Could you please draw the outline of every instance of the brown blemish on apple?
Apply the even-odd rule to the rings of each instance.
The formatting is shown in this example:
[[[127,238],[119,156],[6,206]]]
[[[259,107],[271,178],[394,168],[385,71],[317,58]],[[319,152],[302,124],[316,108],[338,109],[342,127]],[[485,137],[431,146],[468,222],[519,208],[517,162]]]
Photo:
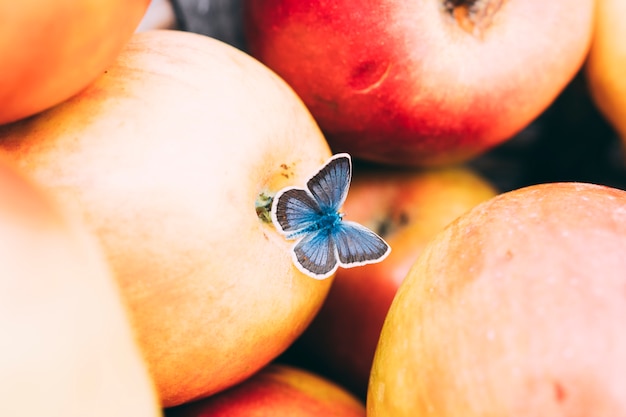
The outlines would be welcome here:
[[[376,88],[381,85],[388,75],[390,71],[391,64],[387,62],[383,62],[372,60],[367,60],[360,63],[354,68],[352,70],[348,80],[348,85],[353,89],[360,93],[366,93]]]
[[[284,178],[289,179],[294,174],[293,172],[287,164],[284,163],[280,165],[280,167],[282,170],[281,174]]]
[[[505,0],[445,0],[444,5],[445,11],[452,16],[461,29],[473,35],[481,37],[486,29],[492,24],[494,16],[503,4]]]

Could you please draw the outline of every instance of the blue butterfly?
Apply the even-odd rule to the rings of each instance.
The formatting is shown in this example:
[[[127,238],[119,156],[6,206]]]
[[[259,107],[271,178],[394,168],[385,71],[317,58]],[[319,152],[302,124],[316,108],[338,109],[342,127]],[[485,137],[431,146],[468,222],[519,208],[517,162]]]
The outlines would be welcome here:
[[[307,181],[306,189],[295,187],[286,187],[277,193],[272,203],[271,218],[278,231],[290,240],[297,239],[292,255],[295,266],[303,273],[315,279],[325,279],[332,275],[339,266],[346,268],[379,262],[389,254],[391,249],[385,241],[371,230],[357,223],[343,220],[343,215],[339,211],[347,196],[352,174],[352,163],[349,153],[335,154],[322,168]]]

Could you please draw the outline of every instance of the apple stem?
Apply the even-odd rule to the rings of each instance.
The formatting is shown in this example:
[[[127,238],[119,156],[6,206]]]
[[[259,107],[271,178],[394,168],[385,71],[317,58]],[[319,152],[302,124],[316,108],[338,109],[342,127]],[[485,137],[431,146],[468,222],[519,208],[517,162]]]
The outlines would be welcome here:
[[[255,208],[258,218],[262,221],[266,223],[270,223],[272,222],[270,213],[273,200],[273,195],[265,192],[262,192],[257,195],[255,202]]]

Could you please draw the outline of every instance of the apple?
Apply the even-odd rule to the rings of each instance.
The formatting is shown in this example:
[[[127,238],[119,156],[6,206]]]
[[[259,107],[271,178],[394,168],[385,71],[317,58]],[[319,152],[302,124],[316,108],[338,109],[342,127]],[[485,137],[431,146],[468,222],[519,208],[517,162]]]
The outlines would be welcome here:
[[[339,385],[316,374],[296,367],[278,364],[270,364],[249,379],[230,389],[207,398],[166,410],[165,417],[216,417],[220,416],[239,417],[271,416],[278,417],[366,417],[364,404]]]
[[[104,417],[127,415],[142,417],[154,417],[161,415],[155,391],[128,321],[128,315],[113,277],[95,240],[71,212],[60,205],[34,182],[17,169],[4,155],[0,154],[0,265],[0,331],[2,335],[2,348],[0,352],[0,393],[0,416],[26,416]]]
[[[623,41],[626,31],[621,18],[626,12],[626,0],[597,0],[596,17],[595,21],[593,39],[585,69],[585,73],[592,99],[600,111],[618,133],[625,145],[626,143],[626,81],[622,69],[626,63],[626,46]]]
[[[373,364],[367,400],[368,417],[437,415],[442,416],[626,416],[626,333],[623,328],[626,310],[626,191],[594,184],[569,182],[538,184],[503,193],[465,213],[439,233],[425,248],[397,292],[383,327]]]
[[[163,406],[171,406],[218,392],[247,378],[281,353],[296,339],[317,313],[333,280],[319,281],[305,276],[292,264],[291,247],[269,220],[268,205],[274,193],[286,186],[301,186],[331,155],[328,144],[304,104],[284,81],[256,60],[229,45],[206,36],[179,31],[158,30],[135,33],[116,61],[103,76],[75,97],[35,117],[0,127],[0,145],[26,172],[78,212],[101,242],[130,310],[131,319]]]
[[[0,125],[29,116],[60,103],[83,89],[111,65],[140,22],[151,0],[22,0],[0,2],[0,15],[3,19],[0,29],[0,102]]]
[[[490,183],[470,169],[459,167],[424,170],[407,170],[375,169],[361,170],[357,167],[344,208],[346,218],[360,223],[378,232],[392,246],[392,251],[387,259],[378,264],[367,265],[361,268],[343,269],[338,271],[328,296],[316,318],[294,345],[289,355],[293,361],[303,357],[313,361],[314,366],[325,374],[349,388],[360,397],[365,398],[373,358],[385,317],[399,286],[425,245],[441,230],[460,215],[482,202],[496,195],[496,191]]]
[[[303,2],[299,0],[247,0],[243,2],[245,34],[249,52],[282,76],[302,98],[324,131],[333,150],[349,152],[356,158],[397,165],[432,166],[467,161],[515,135],[546,109],[580,69],[589,49],[595,0],[566,1],[439,0],[435,1],[375,0],[357,2],[349,0]]]

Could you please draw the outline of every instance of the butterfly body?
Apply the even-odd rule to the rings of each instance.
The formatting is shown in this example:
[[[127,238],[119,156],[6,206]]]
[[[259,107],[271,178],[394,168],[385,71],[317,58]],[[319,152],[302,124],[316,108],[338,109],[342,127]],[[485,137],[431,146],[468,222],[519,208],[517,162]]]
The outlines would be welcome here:
[[[320,170],[307,181],[306,188],[288,187],[277,193],[272,204],[271,217],[277,229],[288,239],[298,240],[293,248],[293,263],[304,273],[316,279],[324,279],[333,274],[339,266],[352,267],[382,261],[391,250],[384,240],[370,230],[356,223],[343,220],[343,215],[339,210],[346,198],[350,183],[352,168],[350,156],[346,154],[336,154]]]

